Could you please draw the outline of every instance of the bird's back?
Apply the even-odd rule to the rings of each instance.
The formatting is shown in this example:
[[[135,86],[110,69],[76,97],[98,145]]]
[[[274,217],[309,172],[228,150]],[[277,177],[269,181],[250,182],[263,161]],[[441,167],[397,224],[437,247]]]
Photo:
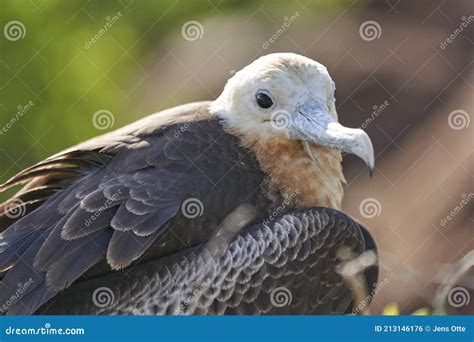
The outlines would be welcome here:
[[[255,209],[252,220],[265,217],[271,205],[265,190],[265,177],[252,153],[241,147],[238,138],[224,131],[220,122],[206,115],[206,104],[200,103],[185,107],[166,112],[162,116],[172,119],[157,124],[150,118],[102,137],[91,140],[56,156],[6,183],[5,187],[21,182],[29,181],[24,189],[13,200],[21,204],[25,214],[13,220],[7,209],[1,219],[6,227],[2,237],[4,249],[0,255],[0,267],[4,268],[2,284],[5,290],[0,293],[0,300],[7,302],[16,290],[16,284],[26,282],[31,278],[33,283],[7,311],[13,313],[30,313],[59,291],[84,278],[97,276],[144,261],[154,259],[186,249],[204,242],[232,210],[244,203],[252,204]],[[154,119],[162,119],[158,113]]]

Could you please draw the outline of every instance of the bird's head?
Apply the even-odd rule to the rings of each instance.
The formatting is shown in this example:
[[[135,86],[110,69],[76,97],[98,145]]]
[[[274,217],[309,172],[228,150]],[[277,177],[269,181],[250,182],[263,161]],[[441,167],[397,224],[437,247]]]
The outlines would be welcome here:
[[[345,127],[339,124],[335,104],[335,84],[331,78],[325,66],[308,58],[292,53],[274,53],[259,58],[235,74],[227,83],[222,93],[211,105],[211,110],[223,118],[228,126],[238,132],[257,135],[261,140],[270,139],[277,137],[301,141],[310,157],[314,159],[307,144],[314,144],[354,154],[364,160],[371,173],[374,166],[374,154],[371,140],[363,130]]]

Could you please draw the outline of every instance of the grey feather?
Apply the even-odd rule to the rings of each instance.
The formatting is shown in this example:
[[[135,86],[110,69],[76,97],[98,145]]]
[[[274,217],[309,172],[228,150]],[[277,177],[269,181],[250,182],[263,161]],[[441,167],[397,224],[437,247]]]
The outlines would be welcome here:
[[[223,241],[216,242],[218,232],[207,244],[136,266],[128,271],[125,278],[120,272],[77,284],[56,298],[42,313],[55,312],[67,314],[211,314],[343,314],[350,306],[353,296],[336,269],[338,263],[337,252],[342,247],[349,247],[357,256],[365,250],[365,244],[359,225],[345,215],[333,209],[311,208],[285,214],[271,222],[252,225],[244,228],[227,243]],[[95,289],[103,286],[109,287],[115,296],[115,302],[105,308],[98,308],[87,300]],[[274,306],[272,292],[283,286],[288,290],[292,298],[285,306]],[[72,307],[68,304],[68,293],[73,293],[85,301],[78,306]],[[137,285],[147,283],[146,289]]]

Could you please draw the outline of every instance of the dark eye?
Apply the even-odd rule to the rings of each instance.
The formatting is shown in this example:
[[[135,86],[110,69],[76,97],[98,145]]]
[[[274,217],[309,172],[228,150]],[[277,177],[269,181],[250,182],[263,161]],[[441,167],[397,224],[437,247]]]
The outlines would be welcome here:
[[[260,92],[256,94],[256,101],[259,106],[260,107],[266,109],[266,108],[270,108],[273,104],[273,102],[271,98],[266,94],[262,92]]]

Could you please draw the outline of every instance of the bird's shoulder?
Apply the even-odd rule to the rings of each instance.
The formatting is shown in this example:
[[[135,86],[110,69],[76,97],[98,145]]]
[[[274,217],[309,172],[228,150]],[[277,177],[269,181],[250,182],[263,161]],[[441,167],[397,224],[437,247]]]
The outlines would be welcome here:
[[[214,122],[216,121],[209,111],[209,101],[199,101],[185,104],[163,110],[149,115],[134,122],[110,132],[85,141],[58,153],[49,158],[49,159],[77,150],[96,150],[101,149],[106,151],[108,148],[112,148],[118,144],[130,144],[147,137],[160,135],[173,127],[182,125],[191,126],[202,121],[209,122]]]

